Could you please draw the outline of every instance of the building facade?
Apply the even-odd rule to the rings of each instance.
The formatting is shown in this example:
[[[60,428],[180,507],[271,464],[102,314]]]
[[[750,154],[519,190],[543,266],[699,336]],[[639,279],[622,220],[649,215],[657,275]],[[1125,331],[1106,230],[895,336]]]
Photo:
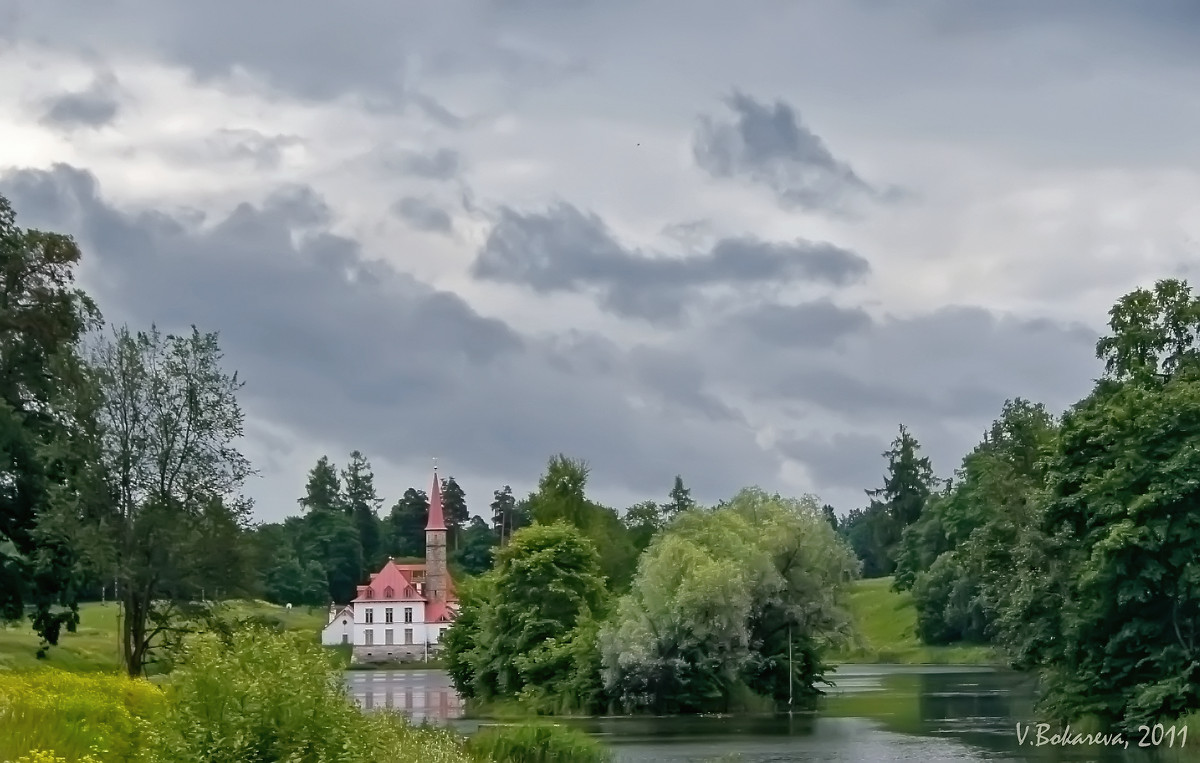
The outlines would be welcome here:
[[[437,653],[442,635],[453,621],[457,610],[457,600],[446,560],[446,529],[443,512],[440,482],[435,468],[426,532],[426,559],[424,564],[400,564],[391,559],[363,585],[357,587],[357,596],[349,604],[331,606],[328,622],[322,632],[322,643],[327,645],[348,644],[353,646],[353,660],[357,662],[405,661],[429,659]]]

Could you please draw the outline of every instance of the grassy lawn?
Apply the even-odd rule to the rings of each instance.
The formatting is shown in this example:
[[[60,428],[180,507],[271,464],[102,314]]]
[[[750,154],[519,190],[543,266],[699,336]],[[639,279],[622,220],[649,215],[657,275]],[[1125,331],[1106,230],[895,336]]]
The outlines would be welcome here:
[[[62,633],[58,646],[52,647],[47,660],[36,660],[39,640],[27,622],[0,628],[0,670],[25,669],[48,666],[79,672],[115,672],[121,669],[117,638],[118,606],[111,602],[103,604],[93,602],[80,605],[80,623],[76,633]],[[294,608],[290,610],[261,601],[233,601],[226,604],[228,616],[234,618],[261,616],[277,619],[287,631],[310,631],[315,638],[325,623],[326,612],[321,609]]]
[[[909,592],[898,593],[891,590],[892,578],[884,578],[857,581],[852,584],[850,604],[861,641],[858,647],[829,655],[829,660],[834,663],[863,664],[894,663],[902,664],[989,665],[1002,662],[990,646],[969,645],[929,646],[922,643],[916,632],[916,611]]]

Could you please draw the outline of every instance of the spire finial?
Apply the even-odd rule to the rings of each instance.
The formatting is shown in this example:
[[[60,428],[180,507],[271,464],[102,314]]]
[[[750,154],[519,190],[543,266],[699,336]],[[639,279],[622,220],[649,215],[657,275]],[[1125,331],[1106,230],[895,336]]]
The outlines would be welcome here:
[[[437,470],[437,457],[433,457],[433,468],[436,473]]]

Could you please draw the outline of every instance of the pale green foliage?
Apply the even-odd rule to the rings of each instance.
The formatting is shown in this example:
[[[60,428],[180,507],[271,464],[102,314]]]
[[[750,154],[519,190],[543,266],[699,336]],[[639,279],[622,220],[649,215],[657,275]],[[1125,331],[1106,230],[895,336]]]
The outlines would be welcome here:
[[[319,646],[299,636],[274,634],[264,629],[251,629],[237,634],[232,648],[213,635],[198,636],[185,647],[181,666],[171,675],[168,692],[175,710],[163,733],[174,759],[181,761],[258,761],[298,759],[319,761],[352,760],[345,750],[354,748],[358,712],[348,700],[343,680]]]
[[[273,761],[372,763],[383,761],[467,761],[457,744],[448,734],[410,729],[398,716],[366,716],[349,700],[340,668],[325,649],[298,634],[279,634],[255,627],[236,633],[231,645],[210,634],[190,642],[184,654],[184,664],[173,673],[167,690],[174,709],[160,736],[161,759],[186,763],[249,763]]]
[[[788,685],[786,658],[789,632],[794,652],[799,652],[796,680],[800,691],[809,691],[821,672],[815,653],[821,646],[846,639],[851,628],[844,604],[844,584],[857,575],[859,566],[850,550],[824,518],[815,498],[788,499],[746,489],[720,510],[687,512],[668,527],[642,557],[630,593],[620,599],[615,615],[599,634],[605,686],[624,706],[670,712],[723,708],[738,682],[771,696],[786,698]]]
[[[487,759],[470,756],[464,749],[461,740],[445,728],[429,726],[413,726],[401,715],[385,712],[377,712],[364,717],[358,751],[360,763],[487,763]]]
[[[348,698],[340,669],[323,648],[298,635],[283,635],[261,628],[237,631],[231,644],[211,634],[189,641],[182,665],[171,675],[165,691],[139,679],[102,675],[80,675],[54,671],[0,675],[0,759],[45,763],[80,761],[87,763],[263,763],[268,761],[370,763],[483,763],[465,753],[459,740],[446,730],[412,727],[399,716],[386,713],[363,714]]]
[[[471,753],[499,763],[554,763],[570,761],[570,763],[606,763],[612,759],[611,753],[598,742],[582,731],[555,724],[545,723],[527,723],[510,726],[492,726],[484,728],[468,739],[466,747]]]

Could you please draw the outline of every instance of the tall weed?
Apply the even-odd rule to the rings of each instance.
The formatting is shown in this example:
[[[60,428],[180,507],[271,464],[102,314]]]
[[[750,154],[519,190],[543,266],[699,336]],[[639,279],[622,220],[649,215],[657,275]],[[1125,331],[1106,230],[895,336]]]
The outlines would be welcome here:
[[[68,673],[54,668],[24,673],[0,673],[0,761],[28,759],[36,761],[54,760],[56,756],[75,761],[89,756],[99,762],[136,760],[155,735],[155,725],[162,721],[166,710],[165,698],[160,690],[147,682],[116,675]]]

